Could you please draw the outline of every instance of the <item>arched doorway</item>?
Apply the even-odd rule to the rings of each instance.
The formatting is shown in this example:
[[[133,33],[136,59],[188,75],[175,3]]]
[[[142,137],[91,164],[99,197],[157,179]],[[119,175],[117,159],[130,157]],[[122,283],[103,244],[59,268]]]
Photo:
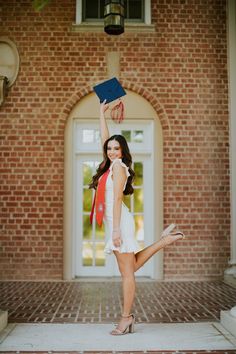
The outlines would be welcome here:
[[[89,213],[92,200],[92,191],[87,188],[88,180],[94,172],[98,163],[102,158],[102,150],[99,138],[99,102],[93,92],[81,99],[69,115],[65,132],[65,167],[64,212],[64,279],[70,279],[82,276],[113,276],[118,275],[114,256],[105,256],[103,252],[104,242],[104,230],[98,230],[95,225],[89,226]],[[134,215],[136,227],[136,236],[141,246],[145,246],[157,240],[161,232],[163,225],[162,155],[163,145],[161,124],[155,111],[149,102],[141,96],[127,89],[127,94],[124,98],[125,110],[125,121],[121,124],[116,124],[108,119],[110,133],[120,133],[126,136],[133,158],[134,168],[138,177],[135,183],[135,192],[133,196],[125,201]],[[137,275],[146,276],[162,280],[163,270],[163,255],[160,251]]]

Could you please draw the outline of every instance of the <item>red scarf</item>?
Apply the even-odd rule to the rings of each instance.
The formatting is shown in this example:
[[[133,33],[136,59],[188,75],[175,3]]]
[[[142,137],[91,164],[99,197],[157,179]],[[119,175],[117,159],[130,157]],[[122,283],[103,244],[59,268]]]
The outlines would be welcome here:
[[[110,170],[108,169],[102,176],[99,181],[98,183],[97,190],[96,190],[93,202],[92,209],[90,215],[90,223],[92,224],[94,212],[94,209],[96,209],[96,220],[99,226],[103,226],[102,225],[105,209],[105,189],[107,178],[109,174]]]

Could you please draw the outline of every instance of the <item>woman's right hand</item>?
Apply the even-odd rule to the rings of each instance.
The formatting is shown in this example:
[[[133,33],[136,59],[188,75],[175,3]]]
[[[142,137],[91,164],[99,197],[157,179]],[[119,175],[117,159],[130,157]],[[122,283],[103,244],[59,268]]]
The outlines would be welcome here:
[[[112,237],[113,245],[116,247],[120,247],[122,243],[121,234],[120,230],[113,230]]]
[[[109,108],[109,104],[106,104],[106,98],[100,105],[100,113],[104,115],[104,114],[107,110]]]

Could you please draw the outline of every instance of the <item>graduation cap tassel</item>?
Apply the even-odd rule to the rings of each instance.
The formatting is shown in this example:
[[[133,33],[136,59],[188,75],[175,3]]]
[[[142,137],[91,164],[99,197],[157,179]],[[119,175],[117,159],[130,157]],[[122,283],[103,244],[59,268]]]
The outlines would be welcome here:
[[[112,120],[113,120],[117,123],[121,123],[124,119],[124,105],[122,101],[120,100],[119,99],[119,103],[114,106],[111,110],[111,116]]]

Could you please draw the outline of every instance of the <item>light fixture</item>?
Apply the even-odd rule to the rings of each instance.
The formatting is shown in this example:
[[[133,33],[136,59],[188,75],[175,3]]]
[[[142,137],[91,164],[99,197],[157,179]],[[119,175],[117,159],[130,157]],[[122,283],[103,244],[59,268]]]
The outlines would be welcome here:
[[[107,34],[114,35],[119,35],[123,33],[124,31],[124,0],[105,0],[104,13],[104,29]]]

